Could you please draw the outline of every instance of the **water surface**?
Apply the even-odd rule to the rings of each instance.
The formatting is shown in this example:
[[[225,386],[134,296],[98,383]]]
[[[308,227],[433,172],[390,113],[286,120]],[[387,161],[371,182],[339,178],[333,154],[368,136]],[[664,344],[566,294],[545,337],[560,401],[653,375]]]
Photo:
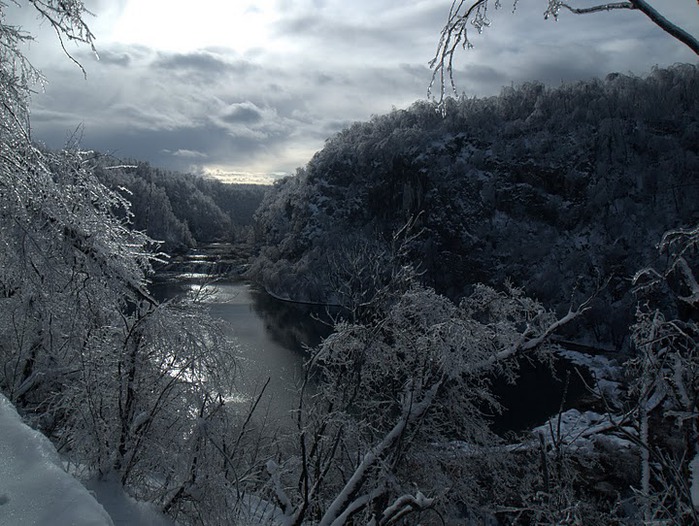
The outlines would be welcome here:
[[[235,385],[239,391],[231,398],[245,409],[257,398],[264,385],[269,381],[259,408],[260,417],[267,415],[276,420],[289,418],[289,412],[297,407],[299,390],[303,380],[304,362],[308,357],[307,347],[317,345],[330,331],[330,325],[320,319],[328,319],[323,309],[280,301],[272,297],[249,282],[221,279],[205,286],[207,302],[212,315],[224,320],[224,326],[236,349],[236,370]],[[160,300],[171,298],[184,293],[194,287],[201,287],[201,276],[191,275],[180,275],[173,279],[159,280],[153,285],[153,293]]]

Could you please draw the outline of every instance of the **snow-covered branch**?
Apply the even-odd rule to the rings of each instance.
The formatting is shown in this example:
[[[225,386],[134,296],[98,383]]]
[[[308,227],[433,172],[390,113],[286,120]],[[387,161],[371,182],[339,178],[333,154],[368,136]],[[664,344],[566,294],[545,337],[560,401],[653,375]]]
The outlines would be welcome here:
[[[373,490],[367,494],[355,497],[356,492],[367,482],[368,472],[390,449],[400,438],[408,426],[421,418],[430,407],[442,383],[441,381],[437,381],[425,392],[420,400],[415,401],[413,392],[409,387],[404,394],[402,414],[391,430],[385,435],[381,441],[365,453],[361,461],[354,471],[352,475],[327,509],[318,526],[340,526],[352,514],[379,496],[384,492]]]
[[[433,69],[432,79],[428,90],[428,98],[432,97],[433,84],[440,84],[438,103],[442,105],[446,96],[446,84],[450,85],[453,92],[457,93],[453,77],[454,57],[459,48],[473,48],[468,32],[470,25],[479,33],[491,24],[488,14],[490,0],[453,0],[446,23],[441,31],[436,53],[429,66]],[[545,19],[552,18],[557,20],[561,9],[580,15],[626,10],[636,10],[641,12],[654,24],[699,55],[699,40],[693,35],[669,20],[645,0],[626,0],[596,4],[591,6],[579,7],[572,2],[566,2],[562,0],[547,0],[547,5],[544,15]],[[494,1],[495,10],[501,7],[501,0]],[[513,0],[513,13],[516,9],[517,0]]]
[[[699,40],[688,32],[670,21],[662,15],[645,0],[630,0],[634,7],[647,16],[652,22],[670,35],[690,48],[695,54],[699,55]]]
[[[609,11],[617,9],[634,9],[633,5],[630,1],[626,1],[603,4],[581,8],[575,7],[567,3],[551,1],[549,5],[549,8],[545,14],[545,18],[549,14],[557,15],[557,8],[562,7],[575,14],[585,14],[599,12]]]
[[[434,498],[427,498],[422,492],[418,491],[415,495],[407,494],[399,497],[388,507],[384,511],[377,521],[372,521],[369,526],[375,526],[394,523],[409,513],[416,511],[421,511],[430,508],[434,503]]]
[[[691,34],[670,21],[654,8],[645,0],[633,0],[601,4],[587,7],[577,7],[559,0],[550,0],[545,16],[552,15],[557,18],[559,8],[562,7],[575,14],[586,14],[623,9],[638,10],[648,17],[653,23],[673,37],[687,46],[695,53],[699,55],[699,41]]]
[[[579,317],[590,308],[595,295],[591,296],[574,309],[570,308],[565,315],[549,324],[536,334],[532,334],[532,329],[529,324],[522,333],[516,338],[512,342],[509,346],[494,353],[484,360],[471,364],[468,370],[472,373],[490,368],[495,364],[512,357],[519,353],[535,350],[540,347],[549,340],[554,333],[562,327]]]

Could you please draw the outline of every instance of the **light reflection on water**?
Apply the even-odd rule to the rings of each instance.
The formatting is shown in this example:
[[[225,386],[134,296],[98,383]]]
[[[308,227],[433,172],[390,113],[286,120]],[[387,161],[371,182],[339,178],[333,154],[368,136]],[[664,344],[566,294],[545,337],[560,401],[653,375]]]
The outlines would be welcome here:
[[[220,280],[203,285],[197,276],[186,274],[167,282],[158,282],[152,287],[154,295],[159,299],[171,298],[188,291],[196,293],[209,306],[211,315],[222,319],[236,348],[236,376],[233,384],[239,389],[227,397],[227,403],[239,404],[244,412],[254,401],[269,378],[269,384],[257,409],[259,418],[266,417],[281,424],[290,417],[290,412],[298,406],[298,395],[303,378],[303,365],[307,355],[305,348],[317,344],[329,331],[330,327],[314,318],[321,314],[306,306],[282,302],[273,298],[249,283],[240,281]]]

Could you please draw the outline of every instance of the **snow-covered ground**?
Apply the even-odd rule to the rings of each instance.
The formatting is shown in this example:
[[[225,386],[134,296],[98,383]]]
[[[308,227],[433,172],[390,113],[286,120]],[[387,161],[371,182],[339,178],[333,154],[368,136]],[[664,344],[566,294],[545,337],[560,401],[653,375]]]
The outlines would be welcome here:
[[[45,436],[25,425],[12,404],[0,394],[0,526],[169,526],[173,524],[147,504],[137,502],[125,495],[118,484],[103,482],[90,483],[90,491],[62,468],[61,460],[53,445]]]
[[[699,453],[697,453],[690,464],[690,487],[692,502],[695,508],[699,508]]]
[[[105,526],[114,524],[109,515],[82,484],[62,469],[60,458],[50,441],[40,433],[24,424],[13,406],[4,396],[0,395],[0,525],[13,526],[69,525],[78,526]]]
[[[620,419],[592,411],[581,411],[574,408],[553,416],[542,425],[530,430],[535,435],[542,435],[546,441],[563,443],[574,450],[593,452],[595,441],[603,441],[615,444],[619,449],[632,448],[633,444],[614,430]],[[594,383],[588,387],[597,394],[604,397],[606,403],[611,408],[619,407],[622,394],[621,379],[623,375],[622,369],[618,363],[607,356],[601,355],[593,355],[576,351],[561,349],[557,350],[558,355],[567,359],[576,365],[584,366],[594,378]],[[634,434],[633,430],[628,427],[627,432]]]
[[[593,355],[561,348],[557,352],[558,355],[567,359],[575,365],[582,365],[592,374],[595,379],[596,385],[589,386],[597,389],[598,393],[604,396],[608,404],[613,406],[619,402],[622,393],[621,382],[623,375],[623,370],[621,366],[607,356],[603,355]]]
[[[151,504],[137,501],[124,493],[121,487],[116,481],[102,480],[93,480],[88,482],[86,486],[104,508],[110,516],[115,526],[176,526],[174,522],[162,514]]]

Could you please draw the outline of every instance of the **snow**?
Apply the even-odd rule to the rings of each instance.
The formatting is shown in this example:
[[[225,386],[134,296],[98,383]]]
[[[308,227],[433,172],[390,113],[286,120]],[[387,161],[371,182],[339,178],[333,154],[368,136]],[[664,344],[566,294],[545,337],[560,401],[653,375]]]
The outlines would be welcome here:
[[[541,435],[548,444],[559,442],[568,446],[570,450],[585,453],[591,453],[595,450],[595,442],[605,442],[617,449],[633,448],[632,442],[625,438],[614,434],[615,425],[608,416],[592,411],[586,411],[582,412],[577,409],[570,409],[558,415],[554,415],[546,423],[531,430],[532,435]],[[633,429],[629,428],[625,431],[633,433]]]
[[[694,457],[689,466],[690,470],[690,488],[692,504],[693,504],[695,508],[699,508],[699,451]]]
[[[46,525],[101,526],[114,524],[109,515],[82,484],[62,469],[60,458],[54,447],[46,437],[24,424],[11,403],[4,396],[0,396],[0,526],[39,526]]]
[[[244,495],[240,513],[237,520],[236,526],[283,526],[285,518],[280,508],[269,501],[252,495]]]
[[[160,513],[153,504],[138,501],[125,494],[121,486],[117,481],[107,480],[93,480],[88,482],[86,486],[111,517],[114,526],[172,526],[176,524]]]
[[[592,355],[581,352],[560,348],[556,351],[558,355],[567,359],[577,365],[581,365],[587,368],[594,376],[596,383],[596,387],[599,393],[603,395],[608,403],[613,406],[618,405],[622,394],[621,380],[623,375],[623,368],[614,360],[604,355]]]
[[[152,505],[136,501],[127,495],[116,481],[91,481],[85,486],[62,468],[61,458],[51,443],[45,436],[26,425],[8,399],[0,394],[0,526],[174,526],[172,522],[165,517]]]

